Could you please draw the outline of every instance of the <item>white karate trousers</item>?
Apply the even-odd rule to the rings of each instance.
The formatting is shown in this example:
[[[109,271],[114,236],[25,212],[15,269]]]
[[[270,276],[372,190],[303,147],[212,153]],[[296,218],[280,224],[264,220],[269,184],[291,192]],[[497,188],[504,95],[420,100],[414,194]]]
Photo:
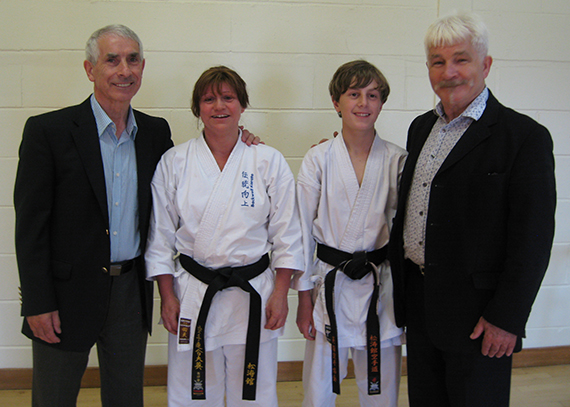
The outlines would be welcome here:
[[[381,395],[368,395],[367,364],[367,352],[365,347],[352,348],[344,347],[339,348],[340,379],[341,383],[347,374],[348,357],[350,348],[354,366],[356,382],[358,387],[360,407],[397,407],[401,372],[401,346],[390,346],[381,349]],[[306,341],[305,356],[303,370],[303,380],[304,396],[303,407],[334,407],[337,395],[332,390],[332,376],[331,347],[325,336],[317,331],[315,341]],[[344,387],[341,385],[341,395]]]
[[[277,407],[276,381],[277,377],[277,338],[260,344],[256,393],[256,401],[242,400],[243,374],[245,355],[245,345],[227,345],[206,353],[206,400],[192,400],[192,385],[191,381],[192,369],[192,351],[177,352],[177,339],[175,335],[169,334],[168,361],[168,380],[167,387],[169,407]]]

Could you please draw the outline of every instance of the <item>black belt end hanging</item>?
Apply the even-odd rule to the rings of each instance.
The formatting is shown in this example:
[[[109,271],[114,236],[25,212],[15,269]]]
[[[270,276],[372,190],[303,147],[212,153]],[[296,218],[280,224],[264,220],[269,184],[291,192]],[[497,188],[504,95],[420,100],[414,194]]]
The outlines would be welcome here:
[[[246,360],[246,366],[244,370],[244,377],[242,393],[242,400],[255,400],[256,398],[257,371],[257,365]]]
[[[264,272],[269,265],[269,257],[267,253],[255,263],[247,266],[233,268],[229,267],[216,270],[207,269],[188,256],[180,255],[180,262],[184,269],[201,281],[208,285],[199,313],[194,338],[192,365],[192,400],[206,400],[206,363],[205,338],[204,332],[207,318],[214,295],[219,291],[229,287],[237,286],[250,294],[250,305],[246,344],[243,390],[242,396],[243,400],[256,400],[257,369],[259,353],[259,345],[261,325],[261,298],[258,292],[250,285],[248,281]]]
[[[330,322],[330,329],[327,333],[327,338],[331,344],[332,374],[332,389],[334,394],[340,394],[340,389],[338,345],[338,336],[334,306],[334,286],[336,274],[340,268],[350,279],[360,279],[372,271],[374,278],[374,286],[366,322],[367,333],[368,373],[368,395],[376,395],[381,394],[381,378],[380,331],[377,307],[379,296],[379,281],[372,263],[378,265],[386,259],[387,247],[370,252],[362,252],[348,253],[321,244],[317,245],[317,256],[320,260],[335,267],[328,272],[325,278],[325,303]]]
[[[379,282],[375,273],[374,274],[374,287],[368,312],[366,326],[367,330],[368,370],[368,395],[377,395],[381,393],[381,360],[380,347],[381,345],[379,321],[377,307],[379,296]]]
[[[338,336],[335,313],[334,312],[334,283],[337,269],[339,268],[337,267],[326,275],[325,280],[325,289],[326,307],[330,322],[330,329],[328,337],[331,345],[331,359],[332,367],[331,371],[332,375],[332,387],[333,393],[340,395],[340,370],[338,350]]]
[[[367,342],[368,350],[368,395],[377,395],[381,394],[381,379],[380,366],[381,362],[380,355],[380,342],[379,338],[375,335],[370,335],[369,333]]]
[[[206,363],[205,358],[203,331],[202,327],[197,327],[195,337],[194,346],[198,345],[197,351],[193,351],[192,366],[193,366],[192,373],[192,400],[206,400],[206,394],[205,367]]]

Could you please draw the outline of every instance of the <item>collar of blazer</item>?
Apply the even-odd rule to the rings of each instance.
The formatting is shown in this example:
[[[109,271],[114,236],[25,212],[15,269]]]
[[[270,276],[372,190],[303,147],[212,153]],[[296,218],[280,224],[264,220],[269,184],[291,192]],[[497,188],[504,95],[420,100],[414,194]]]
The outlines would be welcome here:
[[[478,121],[472,123],[445,160],[438,172],[444,171],[463,157],[480,143],[491,135],[491,127],[497,123],[500,111],[503,107],[489,90],[489,95],[484,113]],[[403,212],[407,199],[403,199],[409,190],[419,155],[438,117],[430,110],[414,120],[410,127],[408,135],[408,139],[406,147],[409,153],[401,180],[401,193],[399,201],[399,208]]]
[[[465,156],[466,154],[491,135],[491,126],[497,122],[499,110],[502,106],[489,90],[489,96],[484,113],[478,121],[474,121],[468,128],[444,161],[438,172],[444,171]]]

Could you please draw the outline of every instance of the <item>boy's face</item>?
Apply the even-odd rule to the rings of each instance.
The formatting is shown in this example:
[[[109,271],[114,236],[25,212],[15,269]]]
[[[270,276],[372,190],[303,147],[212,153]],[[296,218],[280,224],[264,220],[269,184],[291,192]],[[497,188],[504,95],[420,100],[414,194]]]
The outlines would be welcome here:
[[[344,93],[340,97],[338,102],[333,100],[333,103],[336,111],[341,113],[343,124],[343,130],[366,131],[373,129],[378,116],[381,111],[383,105],[376,81],[372,81],[370,84],[363,88],[350,88]]]

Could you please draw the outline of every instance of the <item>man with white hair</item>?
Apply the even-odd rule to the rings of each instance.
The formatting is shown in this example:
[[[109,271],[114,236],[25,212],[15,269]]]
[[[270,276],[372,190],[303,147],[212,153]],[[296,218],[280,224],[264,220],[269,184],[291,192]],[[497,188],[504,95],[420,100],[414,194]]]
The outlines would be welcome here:
[[[512,353],[521,350],[527,320],[548,264],[553,239],[556,198],[552,141],[548,130],[530,118],[501,105],[486,86],[485,81],[493,60],[488,54],[488,36],[486,26],[473,14],[458,14],[438,19],[428,30],[425,41],[428,71],[431,84],[440,101],[435,109],[416,118],[410,126],[407,143],[409,155],[403,172],[397,213],[391,235],[390,258],[393,272],[396,324],[407,327],[408,387],[411,407],[426,406],[509,406]]]

